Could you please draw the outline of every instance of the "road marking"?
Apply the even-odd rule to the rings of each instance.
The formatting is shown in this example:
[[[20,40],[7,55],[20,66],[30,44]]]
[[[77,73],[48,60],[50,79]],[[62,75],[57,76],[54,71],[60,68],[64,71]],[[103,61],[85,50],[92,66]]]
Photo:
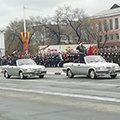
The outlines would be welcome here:
[[[119,84],[114,84],[102,83],[98,83],[94,82],[96,83],[90,82],[77,82],[79,81],[75,82],[69,81],[70,82],[66,81],[68,82],[63,81],[65,82],[61,81],[60,82],[55,80],[50,80],[46,81],[41,79],[42,80],[37,79],[31,80],[33,79],[28,80],[30,79],[24,80],[24,79],[21,81],[28,82],[32,82],[30,81],[34,82],[32,81],[37,82],[50,83],[61,84],[65,84],[63,85],[67,84],[71,84],[74,85],[72,84],[77,85],[83,85],[96,86],[96,85],[99,86],[112,87],[116,87],[120,86]],[[15,79],[13,80],[11,81],[20,81],[22,80]],[[9,81],[7,78],[6,81]]]
[[[11,88],[6,87],[8,88],[4,87],[0,87],[1,90],[5,90],[12,91],[21,92],[36,93],[48,95],[59,96],[65,97],[80,98],[92,100],[96,100],[103,101],[113,102],[120,103],[120,99],[116,98],[105,97],[95,96],[86,95],[78,94],[72,94],[64,93],[54,92],[40,91],[28,89],[30,90],[27,89],[23,89]]]

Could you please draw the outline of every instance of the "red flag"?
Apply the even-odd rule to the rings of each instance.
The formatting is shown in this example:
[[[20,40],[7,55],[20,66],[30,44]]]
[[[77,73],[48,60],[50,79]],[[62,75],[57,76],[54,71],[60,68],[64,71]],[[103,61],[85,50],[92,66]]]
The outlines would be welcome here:
[[[28,51],[26,52],[28,52],[29,44],[30,32],[26,32],[25,34],[25,32],[21,32],[22,41],[24,52]]]

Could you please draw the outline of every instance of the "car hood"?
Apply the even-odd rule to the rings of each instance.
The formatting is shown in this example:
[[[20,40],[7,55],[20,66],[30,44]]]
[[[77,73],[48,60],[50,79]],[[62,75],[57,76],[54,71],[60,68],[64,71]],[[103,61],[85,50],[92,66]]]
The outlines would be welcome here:
[[[88,65],[95,67],[103,67],[101,66],[108,67],[116,67],[114,66],[119,67],[119,65],[115,63],[103,62],[98,62],[96,63],[89,63]]]
[[[113,67],[120,68],[118,64],[114,63],[104,62],[98,62],[96,63],[87,63],[86,65],[90,66],[91,67],[104,67],[102,66],[107,67]],[[72,65],[73,64],[80,64],[82,63],[78,63],[68,62],[70,63],[65,63],[64,62],[63,67],[68,67]]]
[[[20,66],[20,68],[31,69],[39,69],[46,68],[44,66],[40,65],[24,65]]]

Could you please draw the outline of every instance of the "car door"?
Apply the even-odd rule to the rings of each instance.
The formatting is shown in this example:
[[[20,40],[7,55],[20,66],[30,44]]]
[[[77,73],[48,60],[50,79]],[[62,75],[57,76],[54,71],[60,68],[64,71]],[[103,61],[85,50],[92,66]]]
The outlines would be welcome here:
[[[5,69],[6,69],[9,75],[12,75],[11,66],[9,65],[7,65]]]
[[[73,64],[69,64],[71,65],[69,66],[72,71],[73,74],[77,74],[77,73],[76,69],[77,65],[76,63],[71,63]]]
[[[75,63],[73,64],[74,68],[73,66],[74,70],[73,68],[74,74],[78,74],[76,75],[81,74],[81,69],[80,71],[81,67],[80,69],[81,63]]]
[[[88,74],[88,70],[89,66],[87,64],[83,63],[81,63],[79,69],[81,74],[83,75],[87,75]]]
[[[19,72],[19,68],[15,65],[11,67],[11,69],[12,75],[17,76],[18,76]]]
[[[87,75],[88,70],[89,66],[84,63],[78,63],[76,66],[76,74],[81,75]]]

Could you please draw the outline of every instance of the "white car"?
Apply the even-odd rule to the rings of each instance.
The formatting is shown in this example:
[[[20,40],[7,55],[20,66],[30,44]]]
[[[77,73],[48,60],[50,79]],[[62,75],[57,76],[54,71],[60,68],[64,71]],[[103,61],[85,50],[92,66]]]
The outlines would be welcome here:
[[[14,65],[8,65],[2,66],[2,73],[3,73],[5,78],[10,78],[12,76],[20,76],[21,79],[23,79],[27,77],[29,77],[36,76],[36,75],[40,77],[38,78],[43,78],[46,73],[46,68],[42,65],[38,65],[33,61],[35,60],[29,59],[20,59],[16,60],[16,61]]]
[[[88,55],[90,56],[85,56],[84,59],[84,63],[72,63],[74,62],[64,63],[63,66],[63,70],[69,78],[75,77],[73,76],[76,75],[85,75],[92,79],[97,78],[99,76],[103,76],[108,75],[112,78],[116,78],[118,72],[119,74],[120,72],[120,68],[118,64],[114,63],[110,63],[105,61],[105,60],[102,56],[98,55]]]

